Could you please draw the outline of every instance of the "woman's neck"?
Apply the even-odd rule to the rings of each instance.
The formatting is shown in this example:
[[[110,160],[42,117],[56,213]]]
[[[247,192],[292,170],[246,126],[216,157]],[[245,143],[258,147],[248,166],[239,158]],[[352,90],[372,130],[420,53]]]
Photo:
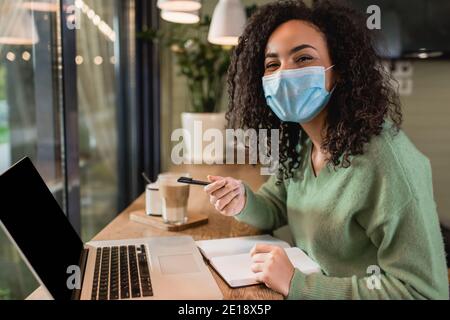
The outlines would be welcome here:
[[[325,110],[324,110],[310,122],[301,125],[303,129],[312,141],[313,147],[310,160],[313,168],[314,174],[317,177],[326,164],[328,158],[328,154],[323,151],[321,147],[322,146],[325,129],[326,121],[326,114]]]
[[[321,150],[321,146],[322,146],[325,128],[326,118],[326,113],[324,109],[320,114],[315,117],[314,119],[307,123],[301,124],[302,127],[305,132],[311,140],[316,150]]]

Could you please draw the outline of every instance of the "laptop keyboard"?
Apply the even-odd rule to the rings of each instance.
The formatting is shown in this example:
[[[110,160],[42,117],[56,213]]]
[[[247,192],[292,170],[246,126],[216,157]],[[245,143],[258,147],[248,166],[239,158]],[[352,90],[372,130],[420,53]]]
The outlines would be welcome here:
[[[153,296],[153,293],[145,245],[136,246],[130,245],[128,246],[119,246],[97,248],[91,299],[94,300],[112,300],[145,297]]]

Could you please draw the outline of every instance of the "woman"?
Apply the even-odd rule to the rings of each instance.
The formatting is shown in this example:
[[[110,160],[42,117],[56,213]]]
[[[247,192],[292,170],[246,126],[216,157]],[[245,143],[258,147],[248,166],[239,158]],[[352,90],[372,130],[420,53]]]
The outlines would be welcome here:
[[[253,262],[252,269],[258,280],[290,299],[448,299],[448,284],[444,250],[433,194],[430,164],[427,158],[419,152],[400,129],[402,116],[398,98],[375,53],[365,21],[352,9],[324,0],[309,9],[299,0],[267,4],[251,17],[235,51],[229,74],[230,104],[228,118],[233,127],[280,129],[280,167],[278,175],[271,177],[256,194],[241,181],[228,177],[209,176],[211,184],[204,188],[217,210],[263,230],[272,230],[288,224],[296,245],[321,265],[322,273],[306,275],[293,267],[283,250],[269,245],[257,245],[251,252]]]

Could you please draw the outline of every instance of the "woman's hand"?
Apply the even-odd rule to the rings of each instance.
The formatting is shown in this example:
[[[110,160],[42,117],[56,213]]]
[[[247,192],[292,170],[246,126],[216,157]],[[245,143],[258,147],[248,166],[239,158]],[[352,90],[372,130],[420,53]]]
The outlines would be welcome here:
[[[290,261],[284,249],[280,248],[281,247],[265,244],[257,244],[251,251],[250,253],[252,257],[252,264],[251,269],[256,275],[256,280],[263,283],[268,287],[280,293],[285,297],[289,294],[290,283],[294,274],[294,267]]]
[[[227,216],[232,216],[236,215],[242,211],[245,205],[245,187],[241,181],[229,177],[211,176],[207,176],[208,179],[211,183],[204,188],[205,192],[210,196],[210,201],[220,213]]]

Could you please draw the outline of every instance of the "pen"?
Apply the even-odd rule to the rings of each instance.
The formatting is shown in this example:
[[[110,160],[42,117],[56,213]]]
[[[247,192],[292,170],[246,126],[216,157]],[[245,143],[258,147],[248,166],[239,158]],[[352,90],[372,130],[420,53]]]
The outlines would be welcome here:
[[[203,181],[202,181],[191,179],[193,178],[184,177],[180,177],[177,181],[181,183],[186,183],[188,184],[199,185],[205,186],[211,183]]]

